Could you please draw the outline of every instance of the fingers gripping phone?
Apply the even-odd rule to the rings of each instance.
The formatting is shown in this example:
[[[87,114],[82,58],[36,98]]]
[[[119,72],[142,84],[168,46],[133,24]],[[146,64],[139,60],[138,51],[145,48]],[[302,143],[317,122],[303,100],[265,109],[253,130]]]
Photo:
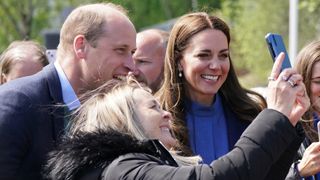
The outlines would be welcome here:
[[[290,62],[288,54],[286,50],[286,48],[281,35],[273,33],[268,33],[265,37],[268,47],[270,53],[272,57],[272,60],[275,61],[277,56],[282,52],[286,53],[285,54],[285,58],[282,64],[281,71],[284,69],[292,67]]]

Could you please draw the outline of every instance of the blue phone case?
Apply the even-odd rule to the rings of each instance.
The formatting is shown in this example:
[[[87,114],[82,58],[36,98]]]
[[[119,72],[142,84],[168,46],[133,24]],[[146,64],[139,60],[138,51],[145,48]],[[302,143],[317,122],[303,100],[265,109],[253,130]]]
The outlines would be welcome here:
[[[272,57],[272,60],[275,61],[276,57],[282,52],[286,53],[285,54],[285,58],[282,64],[281,72],[284,69],[292,67],[290,62],[288,54],[286,50],[286,48],[281,35],[273,33],[268,33],[265,37],[269,50],[270,53]]]

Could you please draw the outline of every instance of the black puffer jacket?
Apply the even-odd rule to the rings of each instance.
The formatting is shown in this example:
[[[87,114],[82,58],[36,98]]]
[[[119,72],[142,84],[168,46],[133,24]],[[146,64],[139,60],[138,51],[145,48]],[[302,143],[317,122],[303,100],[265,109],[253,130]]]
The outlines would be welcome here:
[[[303,142],[304,143],[301,143],[300,147],[294,160],[295,164],[294,162],[291,166],[290,169],[286,178],[286,180],[299,180],[303,179],[312,180],[320,180],[315,176],[317,175],[314,175],[307,177],[304,178],[300,177],[299,172],[294,168],[296,162],[297,164],[301,160],[305,151],[312,143],[310,139],[306,137]]]
[[[264,110],[253,122],[246,130],[236,144],[234,149],[225,156],[215,161],[210,165],[187,166],[179,167],[167,151],[161,145],[158,141],[150,141],[140,142],[128,136],[113,132],[100,132],[80,135],[72,139],[67,139],[58,150],[52,153],[52,158],[48,166],[52,179],[86,179],[102,179],[106,180],[133,179],[148,179],[152,180],[177,179],[228,179],[232,180],[243,179],[247,180],[266,179],[284,179],[292,161],[295,152],[298,148],[304,137],[303,131],[292,126],[284,115],[274,110]]]
[[[103,168],[115,159],[122,155],[130,153],[144,153],[159,159],[169,165],[178,166],[169,153],[157,140],[139,141],[131,137],[131,136],[114,131],[109,132],[99,131],[94,133],[78,134],[72,138],[67,137],[63,140],[58,149],[50,153],[50,159],[43,173],[47,178],[56,180],[69,179],[89,179],[100,179]]]

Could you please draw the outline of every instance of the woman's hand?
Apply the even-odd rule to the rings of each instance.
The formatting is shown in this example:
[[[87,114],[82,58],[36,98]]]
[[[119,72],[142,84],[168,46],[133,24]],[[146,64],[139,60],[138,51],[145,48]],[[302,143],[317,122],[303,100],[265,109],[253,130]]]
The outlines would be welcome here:
[[[301,81],[303,80],[301,75],[297,73],[294,69],[288,68],[290,69],[284,69],[280,74],[281,65],[284,59],[284,53],[281,53],[277,58],[273,66],[271,74],[269,78],[268,91],[267,100],[268,108],[276,110],[282,113],[288,117],[292,125],[295,126],[304,113],[306,112],[310,105],[310,100],[306,93],[305,84]]]
[[[313,175],[319,172],[320,172],[320,142],[314,142],[306,149],[300,162],[298,165],[298,169],[300,174],[300,176],[305,177]]]

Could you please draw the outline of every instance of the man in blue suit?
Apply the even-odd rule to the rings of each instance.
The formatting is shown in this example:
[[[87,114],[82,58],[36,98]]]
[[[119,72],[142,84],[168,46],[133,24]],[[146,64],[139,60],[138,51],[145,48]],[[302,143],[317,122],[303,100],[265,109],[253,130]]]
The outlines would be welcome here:
[[[134,27],[122,7],[109,3],[107,4],[94,4],[86,5],[76,8],[68,17],[61,28],[60,37],[60,43],[57,50],[57,58],[55,62],[47,66],[41,71],[34,75],[12,81],[0,87],[0,179],[42,179],[41,170],[45,164],[48,152],[54,148],[63,134],[66,123],[65,112],[66,106],[69,111],[77,108],[80,104],[78,97],[86,91],[94,89],[103,83],[113,78],[120,78],[131,71],[135,71],[132,58],[132,54],[136,47],[136,32]]]

